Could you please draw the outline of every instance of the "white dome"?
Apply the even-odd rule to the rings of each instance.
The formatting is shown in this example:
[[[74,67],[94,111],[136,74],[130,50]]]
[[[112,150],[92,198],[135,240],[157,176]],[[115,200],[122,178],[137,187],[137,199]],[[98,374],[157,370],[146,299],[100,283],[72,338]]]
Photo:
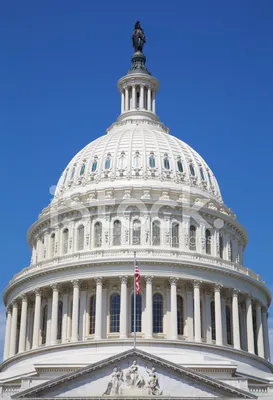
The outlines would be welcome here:
[[[213,173],[201,156],[186,143],[169,134],[168,129],[159,122],[128,120],[115,123],[109,130],[107,134],[90,143],[77,154],[70,162],[60,177],[55,194],[55,198],[64,197],[98,188],[109,187],[132,185],[132,181],[137,185],[152,187],[160,183],[161,187],[173,187],[174,183],[181,185],[181,189],[185,186],[191,186],[191,190],[207,197],[223,202],[217,181]],[[154,156],[154,168],[151,160],[150,156]],[[106,166],[106,159],[110,160]]]

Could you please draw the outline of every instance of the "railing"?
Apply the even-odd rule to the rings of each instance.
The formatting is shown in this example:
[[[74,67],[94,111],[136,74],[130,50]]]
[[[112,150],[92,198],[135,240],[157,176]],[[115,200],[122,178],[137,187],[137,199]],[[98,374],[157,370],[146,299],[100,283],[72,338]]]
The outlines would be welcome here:
[[[259,275],[247,268],[241,265],[208,255],[195,253],[191,254],[178,250],[167,249],[161,248],[157,249],[153,248],[137,248],[138,259],[145,258],[160,258],[161,262],[165,257],[170,263],[170,260],[178,260],[182,262],[189,262],[213,266],[226,268],[230,270],[236,271],[252,278],[259,282],[264,283]],[[58,257],[54,257],[50,259],[33,264],[14,275],[13,279],[9,283],[9,285],[13,284],[17,279],[22,278],[42,269],[54,267],[71,263],[100,260],[102,261],[111,258],[133,259],[134,250],[122,249],[123,248],[109,249],[100,249],[78,252],[76,253],[63,255]]]

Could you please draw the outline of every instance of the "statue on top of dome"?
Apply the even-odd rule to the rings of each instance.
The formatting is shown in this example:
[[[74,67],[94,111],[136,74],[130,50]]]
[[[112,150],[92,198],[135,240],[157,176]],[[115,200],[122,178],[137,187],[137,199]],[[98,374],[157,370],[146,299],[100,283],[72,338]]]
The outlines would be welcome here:
[[[134,31],[132,37],[132,41],[135,52],[139,52],[137,51],[143,52],[143,48],[146,42],[146,38],[143,29],[142,29],[139,21],[137,21],[135,25]]]

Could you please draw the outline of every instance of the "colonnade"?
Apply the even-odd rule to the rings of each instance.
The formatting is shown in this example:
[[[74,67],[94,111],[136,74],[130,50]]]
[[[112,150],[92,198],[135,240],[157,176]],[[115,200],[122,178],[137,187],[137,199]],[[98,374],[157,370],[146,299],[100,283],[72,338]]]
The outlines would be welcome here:
[[[221,346],[229,345],[238,350],[244,350],[269,360],[270,356],[267,317],[267,310],[258,300],[252,299],[249,295],[241,293],[235,289],[225,288],[217,284],[204,284],[197,280],[191,282],[172,277],[168,281],[147,275],[145,282],[141,282],[142,289],[143,305],[140,317],[141,321],[140,337],[148,339],[186,340],[192,342],[214,344]],[[12,302],[7,309],[6,333],[5,338],[4,359],[8,358],[31,349],[36,349],[42,345],[54,345],[62,343],[83,341],[89,339],[99,340],[113,337],[123,339],[131,337],[130,321],[132,317],[130,296],[132,292],[131,281],[127,276],[120,276],[119,285],[115,285],[110,289],[106,279],[99,277],[95,278],[96,286],[91,288],[90,282],[75,280],[69,283],[51,285],[51,294],[48,288],[38,289],[33,292],[24,294]],[[164,319],[162,331],[154,329],[155,311],[154,296],[157,292],[162,294],[162,315]],[[120,300],[119,309],[115,311],[118,322],[118,330],[111,331],[111,297],[112,293],[117,293]],[[87,324],[92,314],[95,319],[94,332],[87,328]],[[93,311],[89,310],[88,301],[90,294],[94,296],[95,302]],[[42,307],[45,303],[48,307],[45,322],[42,313]],[[42,329],[46,329],[46,338],[42,344]],[[178,295],[183,300],[183,311],[178,303]],[[226,314],[230,303],[230,321]],[[181,316],[183,328],[179,328],[179,320]],[[62,304],[61,312],[58,305],[61,299]],[[230,334],[231,338],[226,337]],[[162,282],[164,287],[162,291]]]
[[[121,92],[121,114],[128,111],[139,110],[146,110],[151,112],[156,113],[155,98],[155,94],[156,96],[155,90],[151,87],[144,84],[136,85],[133,84],[132,86],[126,86]]]

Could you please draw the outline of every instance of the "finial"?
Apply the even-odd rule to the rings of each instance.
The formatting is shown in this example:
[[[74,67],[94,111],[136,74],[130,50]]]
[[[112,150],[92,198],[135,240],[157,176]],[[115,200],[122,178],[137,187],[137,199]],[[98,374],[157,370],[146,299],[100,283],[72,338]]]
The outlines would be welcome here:
[[[146,42],[146,38],[143,29],[142,29],[139,21],[138,20],[135,24],[135,26],[132,37],[133,48],[135,49],[135,52],[139,52],[143,53],[143,48]]]
[[[135,24],[134,30],[132,36],[132,41],[133,47],[135,51],[133,56],[132,59],[132,65],[128,72],[129,74],[134,73],[144,73],[150,75],[151,75],[147,68],[146,67],[145,62],[146,64],[146,58],[144,54],[143,53],[143,48],[146,42],[146,38],[143,30],[141,26],[139,21],[138,20]]]

